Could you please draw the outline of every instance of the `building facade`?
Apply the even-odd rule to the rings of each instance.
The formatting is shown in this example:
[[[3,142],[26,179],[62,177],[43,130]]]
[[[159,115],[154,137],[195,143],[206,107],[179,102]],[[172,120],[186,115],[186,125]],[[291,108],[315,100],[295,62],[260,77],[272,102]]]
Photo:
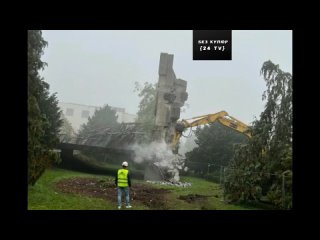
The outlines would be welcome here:
[[[63,114],[71,124],[75,132],[79,130],[81,125],[87,123],[89,117],[93,117],[95,110],[97,110],[102,107],[96,106],[85,105],[72,103],[59,102],[59,106],[63,113]],[[121,108],[109,106],[116,111],[116,115],[118,116],[118,122],[120,123],[125,122],[123,123],[134,122],[136,118],[136,115],[127,113],[125,112],[125,108]]]

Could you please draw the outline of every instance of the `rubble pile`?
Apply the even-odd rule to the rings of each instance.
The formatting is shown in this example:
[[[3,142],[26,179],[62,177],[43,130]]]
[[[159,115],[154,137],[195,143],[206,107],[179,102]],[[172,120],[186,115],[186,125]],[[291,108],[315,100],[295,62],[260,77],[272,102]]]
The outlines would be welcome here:
[[[178,182],[168,181],[153,181],[147,180],[146,182],[153,184],[166,185],[172,186],[183,187],[191,187],[191,183],[185,182],[184,183],[182,182],[176,181]]]

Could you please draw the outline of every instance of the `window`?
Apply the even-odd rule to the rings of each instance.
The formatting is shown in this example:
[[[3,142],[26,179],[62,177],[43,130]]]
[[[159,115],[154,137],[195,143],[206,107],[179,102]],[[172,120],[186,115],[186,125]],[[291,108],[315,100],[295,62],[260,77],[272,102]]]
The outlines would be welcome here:
[[[88,118],[89,116],[89,111],[85,110],[83,110],[81,115],[83,119],[84,118]]]
[[[73,116],[74,112],[74,109],[70,108],[67,108],[66,111],[66,116]]]

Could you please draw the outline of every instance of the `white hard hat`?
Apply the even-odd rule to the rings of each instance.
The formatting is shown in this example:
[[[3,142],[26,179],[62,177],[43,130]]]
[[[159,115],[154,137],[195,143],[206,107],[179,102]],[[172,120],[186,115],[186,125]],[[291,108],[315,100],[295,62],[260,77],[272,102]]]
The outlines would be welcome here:
[[[122,166],[128,167],[128,162],[124,161],[122,164]]]

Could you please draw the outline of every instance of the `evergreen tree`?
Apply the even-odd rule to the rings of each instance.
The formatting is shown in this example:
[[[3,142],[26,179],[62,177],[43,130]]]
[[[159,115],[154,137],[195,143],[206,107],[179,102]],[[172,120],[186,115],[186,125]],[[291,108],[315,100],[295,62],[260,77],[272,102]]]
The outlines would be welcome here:
[[[120,131],[121,124],[117,122],[116,110],[115,112],[110,106],[106,105],[105,106],[95,111],[94,115],[88,118],[88,122],[82,125],[78,133],[76,142],[79,144],[99,146],[110,147],[108,144],[113,135],[109,134],[115,132]],[[88,150],[82,150],[81,153],[98,161],[114,162],[118,160],[118,156],[116,154],[108,153],[108,154],[94,150]]]
[[[88,122],[80,127],[80,129],[77,136],[77,142],[82,142],[84,138],[85,139],[96,134],[100,133],[106,129],[117,129],[120,125],[117,121],[116,110],[113,110],[110,106],[106,105],[105,106],[95,111],[93,116],[88,118]]]
[[[58,107],[58,102],[55,94],[50,96],[49,91],[49,86],[39,74],[39,70],[43,69],[47,64],[41,61],[41,56],[43,53],[43,49],[47,46],[47,42],[42,37],[42,32],[39,30],[29,30],[28,33],[28,183],[34,185],[46,168],[50,166],[53,162],[58,160],[58,155],[51,150],[59,141],[58,137],[59,129],[61,125],[61,112]]]
[[[62,125],[60,129],[59,135],[60,137],[60,141],[63,142],[71,142],[72,144],[74,136],[76,135],[74,130],[70,122],[63,115],[62,120]]]
[[[217,122],[215,122],[204,126],[203,128],[198,127],[195,132],[196,138],[195,142],[198,146],[194,148],[191,152],[186,153],[187,162],[189,162],[189,168],[197,172],[203,172],[207,173],[208,168],[208,164],[211,164],[210,171],[219,171],[221,166],[227,166],[233,157],[234,146],[237,144],[243,144],[247,142],[247,137],[243,134],[239,133],[234,130],[227,127]]]

